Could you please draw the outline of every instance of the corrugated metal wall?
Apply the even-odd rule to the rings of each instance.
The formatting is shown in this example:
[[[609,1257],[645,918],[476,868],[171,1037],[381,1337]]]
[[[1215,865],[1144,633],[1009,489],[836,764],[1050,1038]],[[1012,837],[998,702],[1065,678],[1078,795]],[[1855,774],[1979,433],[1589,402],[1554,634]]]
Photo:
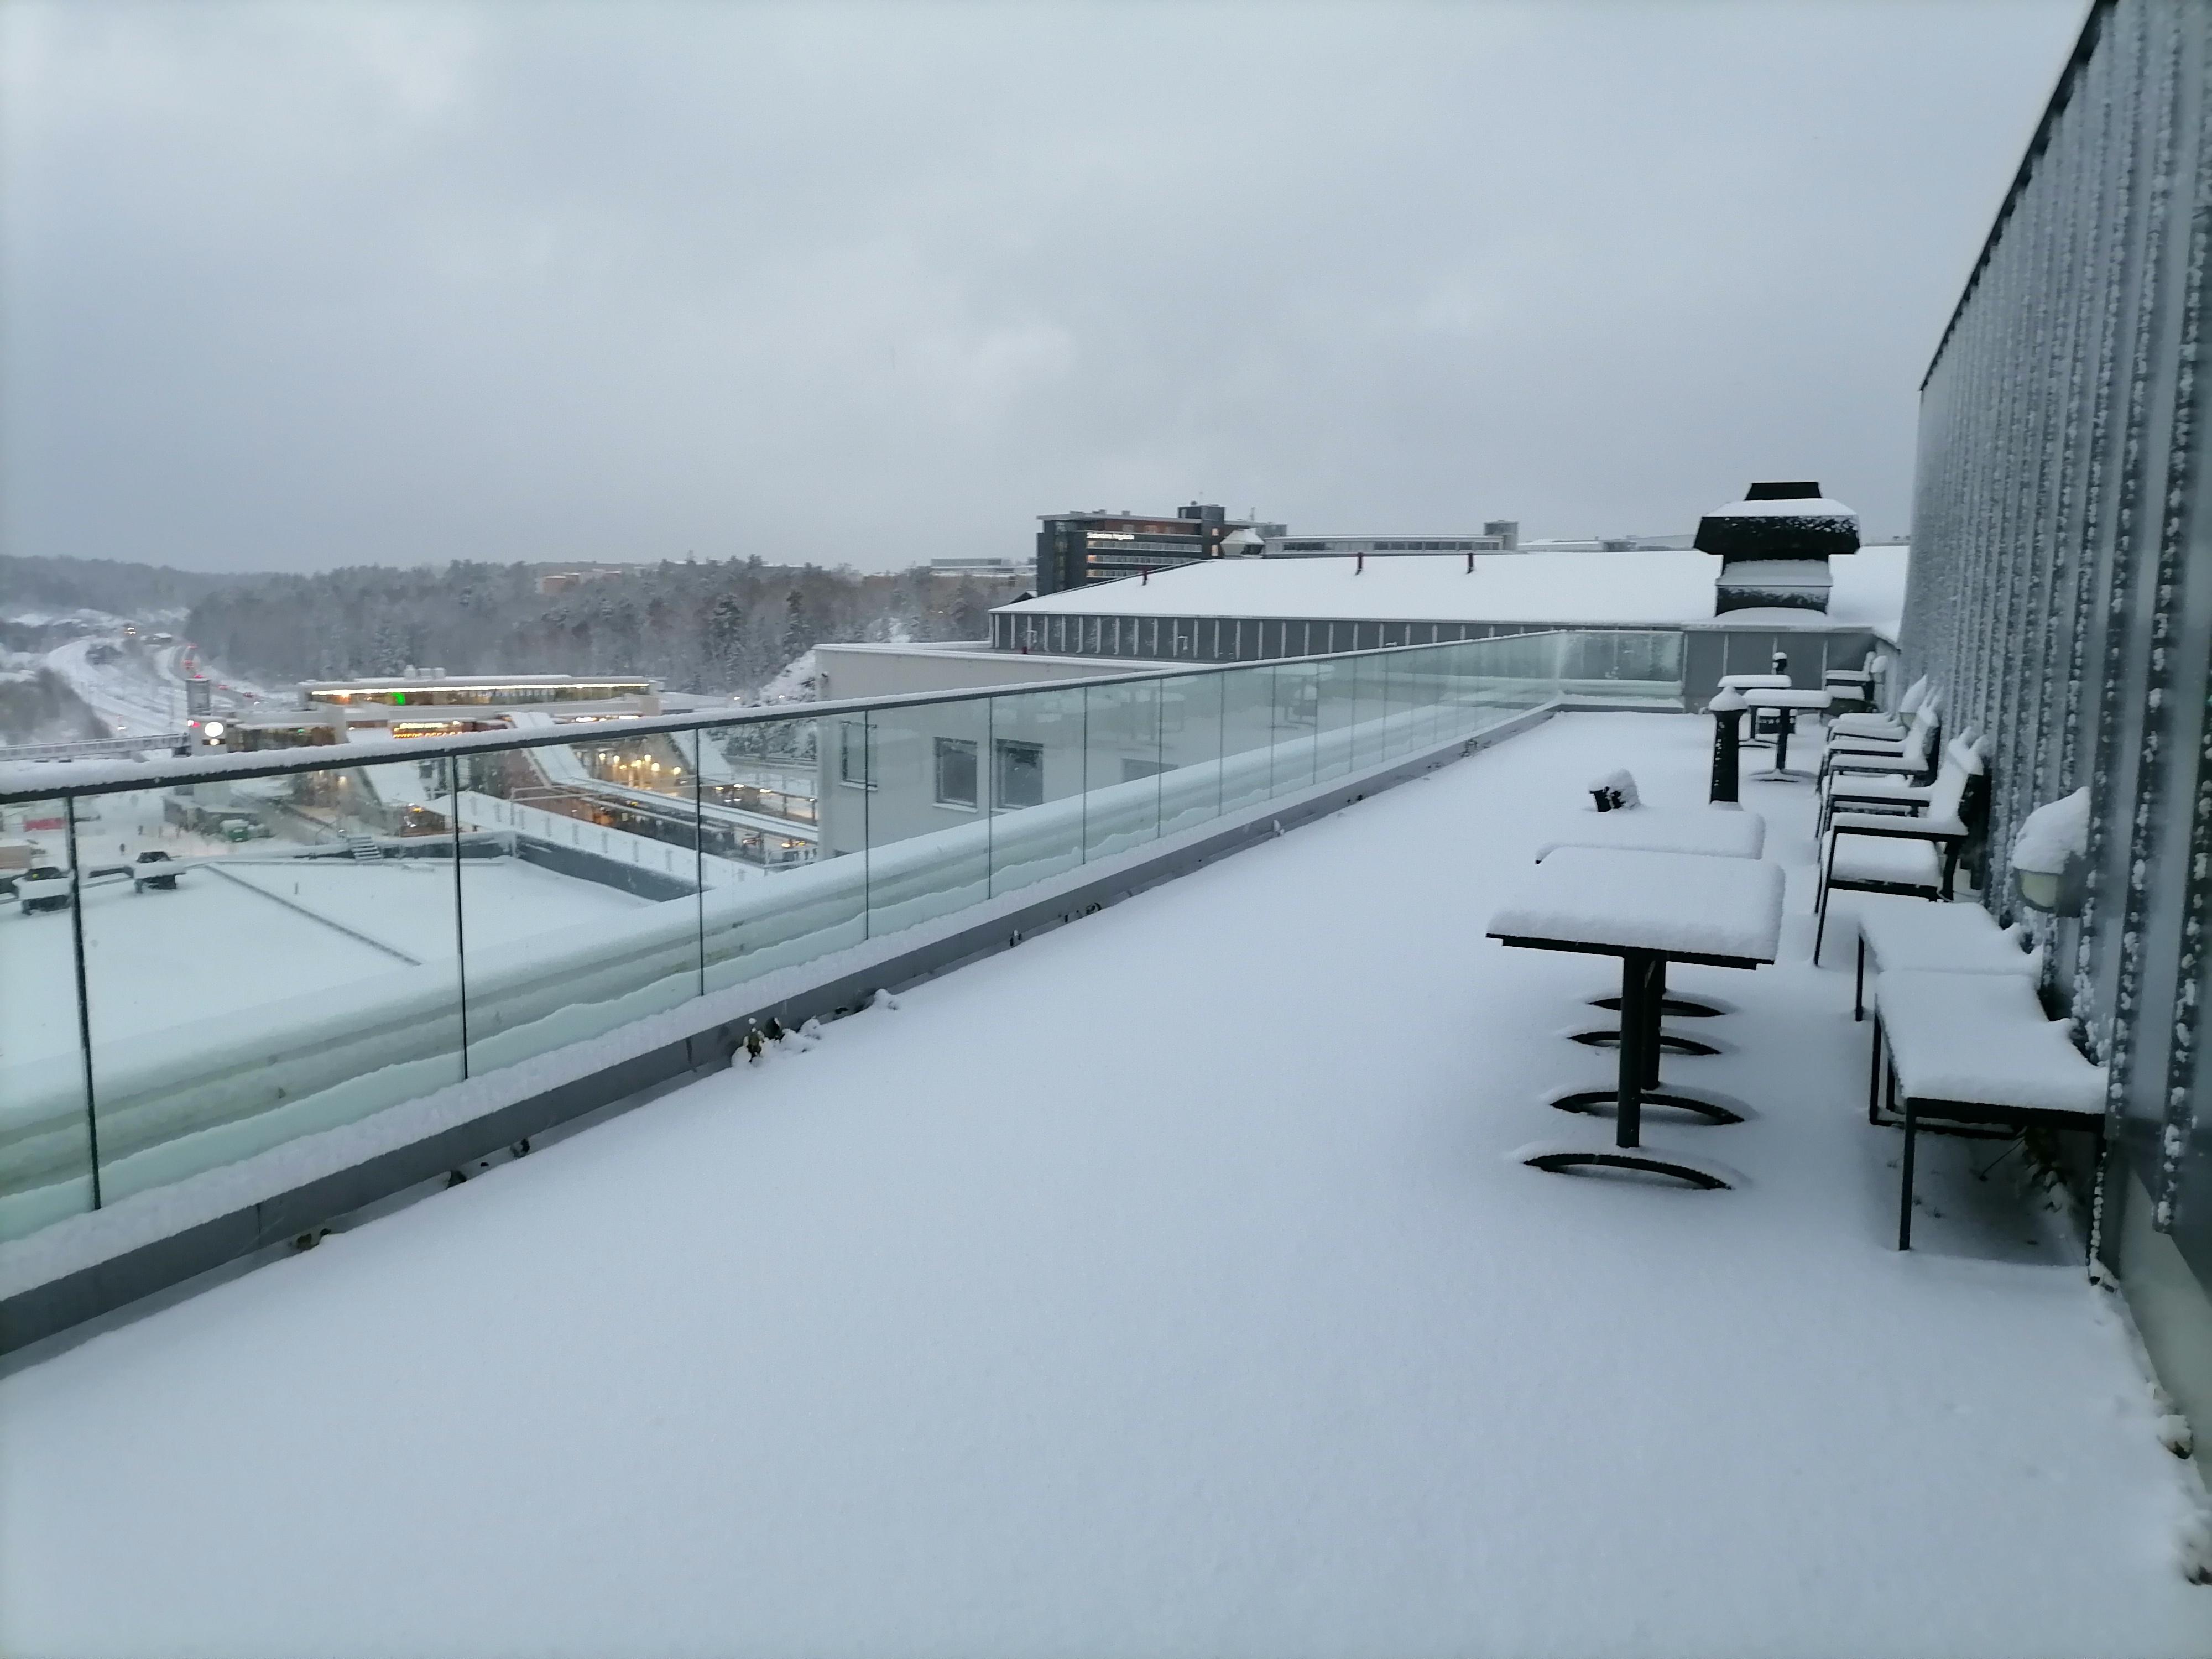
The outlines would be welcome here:
[[[2205,1063],[2208,902],[2212,902],[2212,766],[2205,710],[2212,649],[2212,525],[2203,510],[2204,381],[2197,374],[2212,198],[2212,148],[2205,136],[2212,8],[2183,0],[2119,0],[2096,7],[1944,336],[1923,388],[1912,559],[1903,642],[1909,672],[1928,672],[1949,694],[1953,730],[1978,727],[1993,741],[1990,907],[2011,909],[2007,848],[2027,811],[2086,784],[2094,800],[2090,901],[2079,921],[2037,919],[2052,951],[2051,990],[2085,1022],[2087,1047],[2112,1067],[2112,1103],[2127,1161],[2151,1197],[2154,1231],[2170,1234],[2200,1281],[2212,1285],[2212,1070]]]

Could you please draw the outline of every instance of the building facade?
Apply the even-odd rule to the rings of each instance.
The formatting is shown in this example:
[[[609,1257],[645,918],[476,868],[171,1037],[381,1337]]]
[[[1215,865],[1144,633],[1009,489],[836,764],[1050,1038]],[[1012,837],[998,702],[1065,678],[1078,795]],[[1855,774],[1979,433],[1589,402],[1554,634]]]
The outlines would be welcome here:
[[[1143,574],[1214,558],[1254,553],[1285,533],[1283,525],[1230,520],[1220,506],[1192,502],[1167,515],[1081,511],[1042,517],[1036,542],[1036,592],[1046,594]]]
[[[1907,671],[1945,690],[1952,726],[1981,732],[1991,744],[1989,907],[2033,925],[2047,950],[2046,1000],[2075,1019],[2089,1056],[2109,1067],[2108,1125],[2116,1151],[2082,1188],[2095,1198],[2100,1252],[2124,1289],[2162,1380],[2195,1422],[2200,1449],[2212,1434],[2212,520],[2205,480],[2209,380],[2197,373],[2212,226],[2212,9],[2159,0],[2096,4],[1942,339],[1922,388],[1914,544],[1902,639]],[[2078,915],[2042,914],[2021,907],[2006,854],[2028,813],[2086,787],[2091,807]]]

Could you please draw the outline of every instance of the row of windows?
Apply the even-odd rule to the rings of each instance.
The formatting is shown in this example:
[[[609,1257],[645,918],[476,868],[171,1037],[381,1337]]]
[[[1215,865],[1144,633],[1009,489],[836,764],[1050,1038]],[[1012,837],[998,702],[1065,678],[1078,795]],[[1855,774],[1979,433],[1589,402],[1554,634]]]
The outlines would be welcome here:
[[[1000,809],[1021,808],[1040,805],[1043,799],[1043,748],[1036,744],[1000,738],[994,743],[994,800]],[[941,738],[934,739],[935,800],[940,805],[973,809],[978,805],[978,744],[975,740]]]
[[[1039,744],[1001,738],[993,744],[993,799],[998,809],[1009,810],[1041,805],[1044,799],[1043,748]],[[973,809],[979,805],[979,745],[976,740],[939,737],[933,740],[934,799],[940,805]],[[874,788],[868,729],[863,721],[840,722],[839,776],[844,784],[864,788]]]

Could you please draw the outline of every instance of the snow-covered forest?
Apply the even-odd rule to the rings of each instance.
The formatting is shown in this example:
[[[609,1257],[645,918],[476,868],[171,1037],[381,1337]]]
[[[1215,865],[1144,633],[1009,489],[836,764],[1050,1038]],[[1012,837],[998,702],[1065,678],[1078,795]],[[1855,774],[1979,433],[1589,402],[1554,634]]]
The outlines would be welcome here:
[[[540,578],[568,567],[465,562],[434,568],[358,567],[312,575],[261,574],[211,578],[151,568],[49,559],[0,559],[0,609],[86,607],[133,619],[188,605],[179,631],[211,665],[267,681],[440,670],[453,674],[510,672],[635,672],[662,678],[671,689],[711,693],[752,692],[818,641],[942,640],[983,636],[989,607],[1014,596],[1004,586],[933,577],[925,568],[884,574],[771,564],[755,559],[629,565],[550,593],[540,592]]]

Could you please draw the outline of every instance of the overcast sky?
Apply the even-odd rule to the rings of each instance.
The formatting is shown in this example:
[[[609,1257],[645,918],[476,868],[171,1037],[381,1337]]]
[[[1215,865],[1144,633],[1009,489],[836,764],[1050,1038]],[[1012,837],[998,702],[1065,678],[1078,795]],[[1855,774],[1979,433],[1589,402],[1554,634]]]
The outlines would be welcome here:
[[[36,4],[0,6],[0,538],[9,552],[133,558],[215,570],[485,558],[762,556],[884,568],[951,554],[1029,555],[1037,514],[1076,507],[1160,510],[1198,496],[1315,532],[1458,531],[1516,517],[1528,536],[1680,530],[1753,477],[1819,477],[1881,535],[1908,525],[1917,382],[2081,21],[2081,0],[1828,4],[923,6]]]

